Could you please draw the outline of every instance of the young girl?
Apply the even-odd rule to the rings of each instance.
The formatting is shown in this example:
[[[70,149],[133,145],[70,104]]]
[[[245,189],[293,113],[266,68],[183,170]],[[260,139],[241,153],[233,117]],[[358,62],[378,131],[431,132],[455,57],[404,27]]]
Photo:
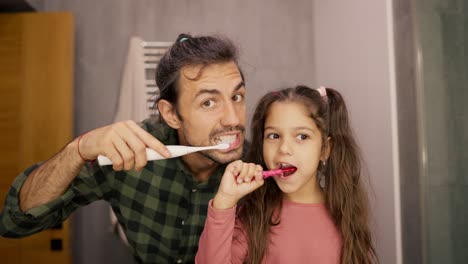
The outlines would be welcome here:
[[[368,212],[367,197],[362,184],[359,151],[349,125],[347,110],[341,95],[335,90],[328,88],[310,89],[304,85],[266,94],[260,101],[254,113],[252,125],[252,144],[247,158],[251,163],[236,161],[228,165],[217,193],[209,205],[205,228],[200,239],[196,263],[373,263],[378,262],[373,245],[368,223]],[[298,170],[263,179],[262,168],[275,169],[292,167]]]

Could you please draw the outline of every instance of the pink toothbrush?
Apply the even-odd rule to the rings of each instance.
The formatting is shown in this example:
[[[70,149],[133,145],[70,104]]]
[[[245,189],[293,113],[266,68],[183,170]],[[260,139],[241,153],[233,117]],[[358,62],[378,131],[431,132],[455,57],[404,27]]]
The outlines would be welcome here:
[[[285,173],[291,172],[292,173],[296,171],[298,169],[295,167],[289,167],[287,168],[283,168],[271,170],[265,171],[262,172],[263,178],[264,179],[265,179],[272,176],[279,175]]]

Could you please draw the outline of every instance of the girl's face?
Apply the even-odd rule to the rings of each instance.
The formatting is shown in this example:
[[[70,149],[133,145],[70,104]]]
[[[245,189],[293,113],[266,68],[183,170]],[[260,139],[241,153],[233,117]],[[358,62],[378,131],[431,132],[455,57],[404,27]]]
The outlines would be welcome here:
[[[275,176],[274,179],[282,191],[285,195],[287,199],[297,202],[317,202],[322,201],[322,193],[316,179],[318,166],[321,159],[326,160],[324,153],[328,153],[328,150],[322,152],[322,137],[321,132],[317,127],[306,107],[302,103],[294,102],[275,102],[270,107],[266,117],[263,141],[263,155],[266,166],[270,169],[293,166],[297,168],[296,172],[289,176]]]

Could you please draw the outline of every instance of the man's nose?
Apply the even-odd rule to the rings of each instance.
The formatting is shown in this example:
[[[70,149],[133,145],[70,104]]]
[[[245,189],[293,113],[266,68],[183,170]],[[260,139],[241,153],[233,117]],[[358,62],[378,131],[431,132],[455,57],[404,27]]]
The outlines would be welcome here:
[[[228,102],[230,103],[226,103],[224,108],[223,115],[221,120],[221,124],[226,127],[232,126],[236,126],[240,124],[240,116],[241,114],[232,102]]]

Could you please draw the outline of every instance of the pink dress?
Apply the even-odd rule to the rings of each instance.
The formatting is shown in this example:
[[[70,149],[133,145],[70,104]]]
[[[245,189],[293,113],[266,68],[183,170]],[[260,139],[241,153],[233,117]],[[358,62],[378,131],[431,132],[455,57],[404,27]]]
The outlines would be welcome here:
[[[262,263],[275,264],[294,263],[335,264],[340,262],[342,239],[327,210],[323,203],[315,204],[302,204],[284,200],[281,216],[281,223],[277,226],[272,227],[272,233],[266,254]],[[248,255],[247,238],[235,218],[235,207],[227,210],[219,210],[212,207],[212,201],[210,201],[205,226],[199,242],[199,247],[195,263],[205,264],[214,263],[243,263]]]

